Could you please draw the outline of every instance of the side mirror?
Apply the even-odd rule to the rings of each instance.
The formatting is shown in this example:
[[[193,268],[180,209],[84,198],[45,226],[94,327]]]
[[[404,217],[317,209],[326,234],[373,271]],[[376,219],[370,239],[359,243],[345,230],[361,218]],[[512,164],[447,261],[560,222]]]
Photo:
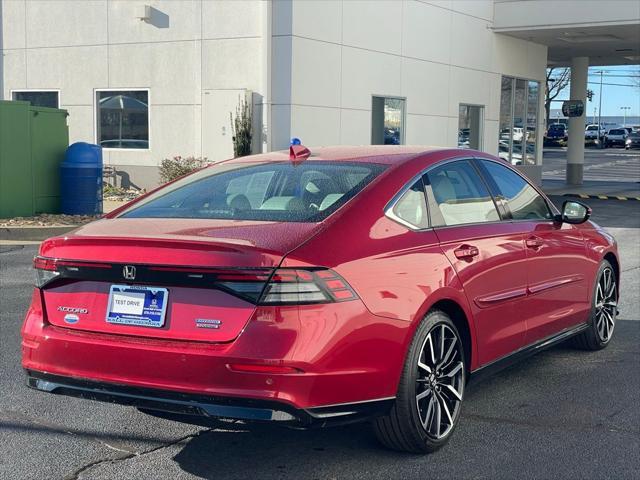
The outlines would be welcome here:
[[[592,211],[590,207],[578,201],[572,200],[568,200],[563,203],[561,215],[555,215],[555,220],[558,222],[573,224],[580,224],[585,222],[590,218]]]

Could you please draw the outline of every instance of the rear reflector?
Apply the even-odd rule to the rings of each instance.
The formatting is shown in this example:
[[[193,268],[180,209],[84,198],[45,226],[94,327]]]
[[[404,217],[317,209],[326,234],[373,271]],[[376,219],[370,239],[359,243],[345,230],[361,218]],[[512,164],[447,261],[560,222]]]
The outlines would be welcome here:
[[[277,374],[289,374],[302,373],[302,370],[293,367],[273,365],[255,364],[228,364],[227,367],[231,370],[236,372],[247,373]]]

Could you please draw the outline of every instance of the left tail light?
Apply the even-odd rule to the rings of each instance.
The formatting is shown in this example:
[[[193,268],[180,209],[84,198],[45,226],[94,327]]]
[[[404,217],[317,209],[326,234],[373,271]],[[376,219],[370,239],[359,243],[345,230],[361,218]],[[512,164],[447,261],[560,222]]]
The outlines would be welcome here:
[[[57,271],[56,261],[52,259],[40,257],[34,257],[33,264],[35,271],[36,278],[35,279],[35,287],[41,288],[55,278],[61,273]]]
[[[36,256],[33,260],[33,266],[35,270],[36,277],[35,282],[35,286],[41,288],[65,272],[76,272],[83,268],[89,267],[92,268],[109,269],[112,267],[108,264],[68,260],[62,260],[51,258]]]

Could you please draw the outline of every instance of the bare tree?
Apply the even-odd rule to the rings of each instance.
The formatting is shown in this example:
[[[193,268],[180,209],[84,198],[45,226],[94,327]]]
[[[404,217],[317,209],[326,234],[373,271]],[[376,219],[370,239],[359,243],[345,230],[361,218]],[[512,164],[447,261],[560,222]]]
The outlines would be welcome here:
[[[546,121],[549,121],[550,116],[551,102],[568,86],[570,79],[570,68],[562,67],[552,67],[547,69],[546,79],[545,100],[545,105]]]

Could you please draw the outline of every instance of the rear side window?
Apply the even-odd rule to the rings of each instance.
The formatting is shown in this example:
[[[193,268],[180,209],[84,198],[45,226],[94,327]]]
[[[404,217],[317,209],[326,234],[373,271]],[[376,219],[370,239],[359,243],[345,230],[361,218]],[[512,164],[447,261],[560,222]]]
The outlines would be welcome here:
[[[513,219],[519,220],[528,219],[548,219],[552,218],[551,213],[546,202],[534,188],[524,179],[518,174],[504,166],[492,161],[481,160],[480,163],[486,170],[490,178],[497,186],[499,197],[506,201],[508,207],[511,213]]]
[[[391,216],[409,226],[418,229],[427,228],[429,224],[423,185],[423,182],[421,178],[406,191],[402,195],[394,205],[391,212]]]
[[[426,175],[427,188],[430,204],[434,204],[435,208],[431,210],[431,215],[434,226],[441,225],[455,225],[496,221],[500,218],[494,202],[483,181],[472,164],[467,160],[448,163],[430,170]]]
[[[355,195],[378,175],[384,169],[383,165],[358,163],[313,161],[296,166],[289,162],[251,164],[243,163],[222,164],[204,169],[158,191],[119,216],[126,218],[176,218],[314,222],[321,221]]]

